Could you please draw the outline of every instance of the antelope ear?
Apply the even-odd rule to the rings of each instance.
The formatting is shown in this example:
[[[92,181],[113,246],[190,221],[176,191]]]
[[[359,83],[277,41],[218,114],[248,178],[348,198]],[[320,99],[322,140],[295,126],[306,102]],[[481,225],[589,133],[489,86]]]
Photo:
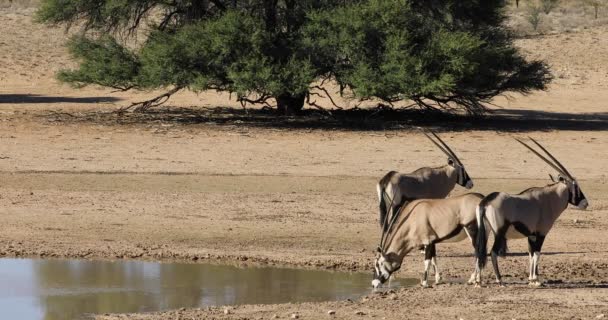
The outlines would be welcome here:
[[[553,175],[549,174],[549,176],[552,182],[557,182],[554,177]]]

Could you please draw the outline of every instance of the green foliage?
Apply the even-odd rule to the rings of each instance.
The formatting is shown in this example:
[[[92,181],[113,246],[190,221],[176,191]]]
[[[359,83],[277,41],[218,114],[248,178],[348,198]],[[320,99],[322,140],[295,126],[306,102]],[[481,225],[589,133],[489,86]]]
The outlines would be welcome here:
[[[527,7],[526,18],[527,20],[531,25],[534,31],[538,31],[538,27],[541,21],[541,17],[542,9],[541,7],[535,4],[531,4]]]
[[[92,40],[82,36],[78,36],[71,39],[68,44],[69,49],[72,55],[77,59],[81,61],[80,68],[76,70],[63,70],[58,74],[58,78],[62,81],[71,83],[79,88],[88,84],[93,84],[120,89],[127,89],[135,86],[140,66],[138,58],[124,47],[117,43],[114,38],[107,36]]]
[[[543,89],[549,78],[546,66],[539,62],[528,63],[518,55],[505,31],[492,25],[501,21],[501,12],[494,7],[495,11],[481,5],[476,9],[487,14],[484,19],[469,21],[470,7],[462,4],[467,1],[454,2],[443,11],[435,8],[424,10],[408,1],[395,1],[373,0],[327,12],[319,12],[311,17],[312,22],[307,29],[309,51],[317,52],[323,61],[319,64],[324,66],[341,85],[352,89],[356,96],[364,99],[378,97],[389,102],[411,100],[423,106],[449,109],[453,101],[471,113],[481,113],[484,109],[482,103],[505,91],[527,92],[533,89]],[[429,19],[429,10],[442,19]]]
[[[303,99],[319,80],[333,80],[360,99],[379,98],[389,102],[410,100],[424,107],[449,109],[458,106],[473,114],[483,112],[483,104],[496,95],[508,91],[525,92],[543,88],[550,79],[545,65],[540,62],[526,62],[513,47],[507,32],[502,28],[504,0],[452,0],[430,1],[400,0],[299,0],[219,0],[211,1],[183,0],[43,0],[37,17],[41,21],[54,24],[83,25],[86,33],[70,42],[70,50],[82,62],[79,69],[60,72],[60,79],[77,85],[96,84],[118,88],[152,89],[167,87],[185,88],[196,91],[212,89],[233,92],[243,101],[265,103],[273,97],[280,108],[290,107],[296,110],[302,107]],[[150,30],[141,46],[136,49],[126,49],[129,36],[146,29]]]

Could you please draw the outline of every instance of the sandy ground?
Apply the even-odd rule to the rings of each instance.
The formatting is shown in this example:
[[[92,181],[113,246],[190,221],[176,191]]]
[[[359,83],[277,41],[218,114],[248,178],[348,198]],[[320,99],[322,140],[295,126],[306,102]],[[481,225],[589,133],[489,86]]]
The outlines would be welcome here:
[[[115,93],[99,88],[74,90],[53,80],[54,71],[72,64],[61,44],[68,37],[63,31],[31,24],[31,10],[0,11],[0,64],[0,256],[35,256],[210,261],[222,261],[241,264],[273,264],[369,272],[378,238],[375,181],[388,170],[410,171],[419,167],[444,164],[447,159],[416,131],[378,130],[372,131],[257,128],[243,125],[189,124],[178,122],[121,123],[85,121],[57,121],[57,114],[109,110],[149,96],[153,93]],[[386,294],[373,294],[359,301],[235,307],[227,315],[222,308],[135,315],[106,315],[98,318],[169,319],[228,319],[289,318],[294,313],[307,320],[328,317],[327,310],[336,310],[335,318],[522,319],[554,318],[587,319],[608,313],[608,241],[606,234],[608,206],[608,166],[606,159],[608,140],[608,28],[598,27],[575,33],[532,38],[517,42],[530,57],[547,59],[558,77],[550,90],[525,97],[498,98],[502,113],[552,124],[542,130],[476,128],[442,132],[442,137],[457,151],[476,184],[475,191],[486,193],[497,190],[511,192],[548,183],[549,167],[518,145],[511,137],[533,136],[544,143],[578,178],[591,204],[588,211],[566,210],[546,240],[540,270],[548,285],[534,290],[525,285],[527,262],[525,241],[512,241],[509,248],[516,254],[500,261],[508,288],[496,288],[490,284],[479,290],[460,284],[472,271],[471,247],[465,243],[439,245],[439,263],[450,283],[426,290],[412,288]],[[236,106],[227,95],[183,93],[170,102],[177,106]],[[406,258],[400,276],[420,277],[423,257],[415,254]]]

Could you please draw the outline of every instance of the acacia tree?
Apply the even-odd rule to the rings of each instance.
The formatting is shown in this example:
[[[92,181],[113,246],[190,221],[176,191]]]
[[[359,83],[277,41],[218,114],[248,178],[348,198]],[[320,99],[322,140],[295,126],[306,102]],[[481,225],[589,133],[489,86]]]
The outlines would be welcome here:
[[[168,93],[134,106],[141,110],[161,103],[172,94],[183,89],[198,91],[213,89],[235,93],[238,100],[244,103],[275,103],[280,114],[293,114],[300,110],[314,89],[325,89],[317,84],[330,80],[339,84],[341,93],[349,92],[359,99],[378,98],[391,103],[407,99],[423,107],[447,109],[463,108],[470,113],[483,113],[485,103],[495,96],[508,91],[523,92],[544,88],[550,78],[546,65],[539,61],[527,62],[517,53],[506,30],[502,28],[504,0],[366,0],[93,0],[43,0],[38,13],[39,20],[47,23],[82,27],[84,31],[69,42],[70,52],[81,61],[78,69],[60,71],[58,79],[80,86],[95,84],[122,90],[170,88]],[[129,38],[148,30],[141,46],[128,47]]]

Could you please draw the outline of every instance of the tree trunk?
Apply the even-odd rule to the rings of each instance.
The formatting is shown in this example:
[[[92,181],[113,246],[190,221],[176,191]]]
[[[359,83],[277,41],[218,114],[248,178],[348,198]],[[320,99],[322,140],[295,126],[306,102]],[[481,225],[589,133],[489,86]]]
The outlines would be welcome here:
[[[276,97],[278,114],[283,115],[288,115],[286,116],[294,115],[300,112],[303,108],[306,95],[307,94],[303,93],[297,95],[283,94]]]

